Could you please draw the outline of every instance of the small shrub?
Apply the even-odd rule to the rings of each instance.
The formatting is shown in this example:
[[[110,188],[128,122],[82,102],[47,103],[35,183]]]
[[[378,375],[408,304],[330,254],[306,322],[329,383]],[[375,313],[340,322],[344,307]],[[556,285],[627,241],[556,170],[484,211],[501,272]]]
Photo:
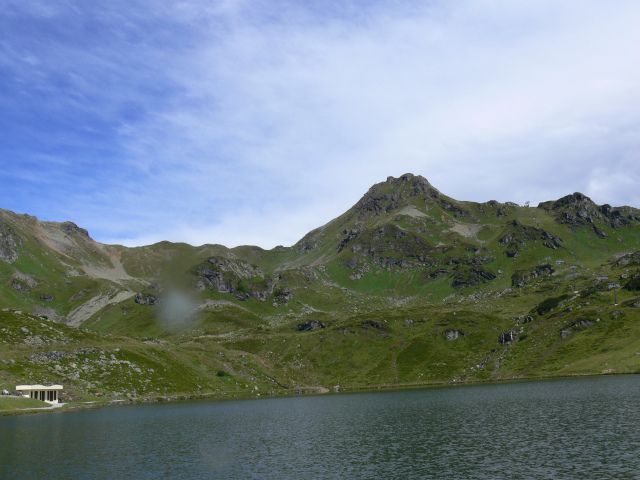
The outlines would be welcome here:
[[[535,310],[539,315],[543,315],[548,312],[557,307],[560,302],[569,296],[565,294],[558,297],[552,297],[548,298],[543,301],[537,306]]]
[[[250,293],[249,290],[248,286],[246,284],[243,280],[239,280],[236,288],[236,292],[243,293]]]
[[[633,275],[635,276],[628,281],[626,283],[623,287],[625,290],[632,291],[640,291],[640,276]]]

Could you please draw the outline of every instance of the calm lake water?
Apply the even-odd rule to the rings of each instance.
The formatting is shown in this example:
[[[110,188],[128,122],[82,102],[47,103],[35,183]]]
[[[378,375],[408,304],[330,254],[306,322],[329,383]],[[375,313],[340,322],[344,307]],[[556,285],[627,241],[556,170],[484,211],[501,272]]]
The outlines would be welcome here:
[[[640,375],[619,376],[322,396],[229,401],[207,401],[104,408],[95,410],[0,417],[0,478],[184,479],[582,479],[640,478]]]

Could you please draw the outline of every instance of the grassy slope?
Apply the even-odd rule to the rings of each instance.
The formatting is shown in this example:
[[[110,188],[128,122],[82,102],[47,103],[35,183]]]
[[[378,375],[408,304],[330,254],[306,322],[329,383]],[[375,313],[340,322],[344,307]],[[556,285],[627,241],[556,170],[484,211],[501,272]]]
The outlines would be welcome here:
[[[636,265],[614,267],[613,260],[623,253],[639,250],[640,227],[636,224],[616,229],[605,223],[598,226],[607,236],[597,236],[589,225],[567,226],[558,222],[558,212],[502,204],[459,202],[441,195],[438,201],[400,189],[398,194],[425,216],[405,215],[400,207],[388,214],[349,212],[310,234],[293,247],[266,251],[256,247],[191,246],[166,242],[134,249],[114,246],[127,272],[149,283],[166,277],[183,278],[186,270],[212,256],[236,257],[260,267],[281,288],[290,289],[296,296],[283,304],[272,297],[263,302],[253,298],[242,301],[230,294],[209,290],[198,293],[192,301],[211,303],[179,321],[167,320],[160,307],[139,305],[132,298],[103,308],[82,325],[94,332],[67,328],[32,316],[0,311],[0,325],[12,333],[0,333],[0,360],[17,360],[12,364],[0,364],[0,380],[8,386],[15,382],[57,382],[84,396],[100,392],[112,398],[141,395],[178,395],[188,392],[238,394],[259,391],[287,391],[313,385],[350,387],[471,381],[517,377],[595,374],[612,368],[617,372],[640,372],[639,309],[631,306],[637,292],[617,291],[620,306],[614,306],[612,290],[593,290],[597,277],[608,277],[607,285],[638,270]],[[49,250],[24,233],[20,259],[12,265],[0,261],[0,303],[33,313],[35,304],[54,308],[61,317],[94,296],[124,288],[142,288],[140,283],[115,283],[106,279],[65,275],[65,271],[90,261],[107,268],[111,261],[82,244],[76,260]],[[453,287],[455,276],[468,276],[475,256],[488,256],[480,267],[496,276],[473,285]],[[512,287],[512,275],[549,263],[555,274],[532,279],[525,287]],[[563,294],[569,296],[556,308],[525,323],[523,319],[546,299]],[[38,280],[26,294],[10,286],[16,269]],[[524,239],[516,259],[509,257],[500,241],[508,234]],[[42,345],[27,345],[18,328],[25,325],[36,335],[53,336]],[[397,186],[384,184],[374,193],[386,208]],[[546,248],[540,237],[542,230],[562,239],[562,248]],[[512,329],[518,333],[516,340],[504,346],[498,343],[499,334]],[[379,258],[409,259],[412,266],[380,265]],[[327,327],[299,332],[297,325],[316,319]],[[345,264],[355,256],[361,260],[361,277],[353,277],[357,270]],[[341,250],[337,249],[350,229],[361,232]],[[35,355],[48,352],[63,352],[53,363]],[[371,247],[374,257],[350,247],[356,242]],[[49,304],[37,297],[49,292],[57,299]],[[446,340],[445,331],[461,331],[456,340]],[[573,295],[573,275],[581,296]],[[420,256],[431,258],[428,262],[415,260]],[[444,276],[431,275],[440,268]]]
[[[14,397],[0,396],[0,411],[25,410],[23,409],[43,408],[51,406],[45,402],[32,398],[20,398]]]

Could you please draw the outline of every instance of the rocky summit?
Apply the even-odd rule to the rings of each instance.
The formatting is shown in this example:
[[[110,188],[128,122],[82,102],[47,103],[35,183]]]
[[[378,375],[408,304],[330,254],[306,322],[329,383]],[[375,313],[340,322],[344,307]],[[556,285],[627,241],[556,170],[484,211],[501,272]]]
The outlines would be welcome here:
[[[495,379],[639,372],[640,362],[640,209],[597,204],[578,192],[534,207],[494,201],[480,203],[456,200],[440,192],[421,176],[407,174],[375,184],[350,210],[304,236],[296,245],[265,250],[256,246],[227,247],[211,244],[199,246],[166,242],[135,248],[97,243],[86,230],[69,221],[58,224],[0,209],[0,387],[10,390],[15,383],[61,383],[70,398],[100,397],[100,401],[234,395],[280,394],[391,386],[487,381]]]

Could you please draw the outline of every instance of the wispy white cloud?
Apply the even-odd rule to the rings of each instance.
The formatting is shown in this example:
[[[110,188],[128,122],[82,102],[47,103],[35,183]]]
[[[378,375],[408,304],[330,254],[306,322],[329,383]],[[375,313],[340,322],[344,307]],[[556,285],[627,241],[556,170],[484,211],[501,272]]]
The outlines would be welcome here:
[[[51,26],[32,40],[16,32],[0,61],[13,73],[14,91],[24,91],[23,100],[12,101],[0,92],[0,103],[17,109],[24,100],[34,115],[47,115],[41,133],[25,124],[17,133],[45,138],[36,150],[19,143],[13,148],[19,163],[33,160],[56,174],[60,188],[51,190],[48,215],[63,211],[102,240],[136,244],[163,239],[195,243],[258,244],[264,247],[293,243],[305,233],[350,208],[372,183],[408,172],[422,174],[444,193],[463,200],[542,201],[577,191],[593,196],[595,201],[640,206],[636,180],[640,177],[639,131],[640,69],[632,47],[640,42],[637,26],[640,8],[632,3],[612,7],[599,2],[504,1],[396,2],[382,0],[365,7],[349,2],[324,3],[276,2],[119,2],[85,11],[76,2],[46,13],[62,23],[83,21],[96,29],[71,40]],[[7,174],[19,182],[35,183],[16,167]],[[66,162],[43,162],[43,151]],[[41,97],[45,107],[32,106]]]

